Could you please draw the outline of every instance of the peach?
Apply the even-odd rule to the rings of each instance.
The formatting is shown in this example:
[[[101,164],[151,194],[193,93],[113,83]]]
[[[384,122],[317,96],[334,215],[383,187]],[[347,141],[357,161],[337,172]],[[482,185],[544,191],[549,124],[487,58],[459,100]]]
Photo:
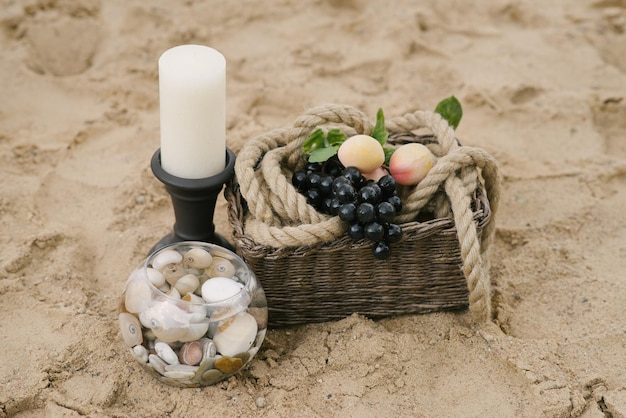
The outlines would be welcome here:
[[[363,173],[369,173],[374,171],[384,163],[385,159],[384,151],[381,144],[373,137],[366,135],[354,135],[343,142],[338,150],[338,157],[341,163],[346,167],[355,167]]]
[[[434,164],[435,157],[427,147],[418,143],[411,143],[400,146],[392,155],[389,162],[389,172],[399,185],[416,185],[423,179]]]
[[[380,166],[371,172],[366,173],[362,173],[362,174],[366,179],[371,180],[377,181],[384,176],[389,174],[385,169],[384,167]]]

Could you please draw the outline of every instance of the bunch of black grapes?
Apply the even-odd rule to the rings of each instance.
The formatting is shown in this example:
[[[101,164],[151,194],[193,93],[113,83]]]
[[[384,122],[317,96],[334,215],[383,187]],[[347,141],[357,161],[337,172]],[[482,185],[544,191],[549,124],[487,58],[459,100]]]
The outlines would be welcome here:
[[[306,197],[308,202],[319,211],[339,218],[348,224],[348,235],[355,241],[366,239],[372,242],[373,254],[375,258],[383,260],[390,257],[390,244],[397,242],[402,238],[402,228],[397,224],[393,223],[393,218],[402,209],[402,202],[397,193],[395,180],[389,175],[384,176],[377,181],[366,180],[358,169],[351,167],[346,168],[334,157],[323,163],[309,163],[301,170],[294,173],[292,179],[292,183],[296,189]]]

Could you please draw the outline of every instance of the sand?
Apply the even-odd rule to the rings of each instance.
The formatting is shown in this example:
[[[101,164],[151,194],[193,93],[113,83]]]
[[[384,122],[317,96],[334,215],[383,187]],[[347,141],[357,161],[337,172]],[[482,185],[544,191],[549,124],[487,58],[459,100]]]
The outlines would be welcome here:
[[[442,1],[435,2],[342,0],[237,2],[205,1],[0,0],[0,20],[0,416],[181,417],[219,416],[238,417],[626,417],[626,215],[626,3],[622,0],[522,0]],[[454,93],[466,111],[456,134],[465,144],[483,148],[497,158],[504,182],[496,238],[491,254],[495,317],[492,324],[475,324],[468,312],[406,316],[374,321],[357,314],[336,322],[269,331],[262,348],[248,370],[218,385],[201,389],[178,389],[161,384],[138,367],[123,344],[117,326],[117,308],[124,281],[157,240],[171,229],[173,216],[168,194],[150,172],[149,161],[159,144],[157,59],[167,48],[186,43],[205,44],[220,50],[227,58],[227,143],[236,153],[250,137],[289,124],[307,108],[325,103],[347,103],[374,117],[380,106],[388,117],[434,107],[439,100]],[[219,232],[230,236],[225,201],[220,197],[215,220]]]

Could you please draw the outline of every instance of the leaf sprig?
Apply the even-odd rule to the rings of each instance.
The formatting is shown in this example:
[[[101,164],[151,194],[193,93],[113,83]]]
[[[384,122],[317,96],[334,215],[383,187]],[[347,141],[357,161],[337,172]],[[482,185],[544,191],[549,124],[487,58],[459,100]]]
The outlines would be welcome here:
[[[321,163],[326,161],[337,154],[338,150],[341,145],[347,138],[346,134],[337,128],[329,130],[326,135],[322,129],[315,130],[303,144],[303,149],[304,153],[309,155],[308,161],[312,163]],[[379,109],[377,113],[376,122],[371,134],[370,135],[378,141],[384,147],[388,137],[388,133],[385,128],[385,122],[383,110]],[[388,148],[384,148],[387,156],[387,150],[392,153],[394,149]]]
[[[303,150],[305,154],[309,155],[308,161],[312,163],[322,163],[336,155],[341,145],[347,138],[346,134],[339,129],[334,128],[325,133],[322,129],[315,130],[303,144]],[[442,116],[454,130],[457,128],[463,115],[461,104],[455,96],[451,96],[438,103],[434,111]],[[396,149],[389,147],[385,147],[389,135],[385,127],[385,120],[383,110],[379,109],[376,116],[376,123],[370,135],[380,143],[385,153],[385,161],[384,165],[388,166],[389,160]]]

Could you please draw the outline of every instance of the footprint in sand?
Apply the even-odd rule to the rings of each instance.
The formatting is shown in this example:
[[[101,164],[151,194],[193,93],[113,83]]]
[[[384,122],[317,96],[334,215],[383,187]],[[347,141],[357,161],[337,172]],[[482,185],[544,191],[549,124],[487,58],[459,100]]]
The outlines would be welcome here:
[[[622,134],[626,131],[626,98],[618,97],[620,98],[609,98],[596,105],[592,106],[593,121],[595,129],[604,137],[605,144],[604,149],[605,154],[616,157],[626,158],[626,142]]]
[[[23,11],[24,14],[20,26],[30,47],[29,56],[27,60],[27,66],[36,73],[43,74],[49,73],[56,76],[67,76],[79,74],[90,68],[101,37],[101,31],[98,19],[99,5],[87,4],[81,6],[81,2],[77,2],[72,8],[62,8],[62,5],[47,7],[42,4],[40,8],[33,6]]]
[[[618,0],[598,0],[591,4],[591,11],[587,14],[593,17],[592,25],[586,32],[587,38],[591,45],[595,47],[603,61],[622,72],[626,72],[626,55],[624,52],[626,25],[626,2]]]

